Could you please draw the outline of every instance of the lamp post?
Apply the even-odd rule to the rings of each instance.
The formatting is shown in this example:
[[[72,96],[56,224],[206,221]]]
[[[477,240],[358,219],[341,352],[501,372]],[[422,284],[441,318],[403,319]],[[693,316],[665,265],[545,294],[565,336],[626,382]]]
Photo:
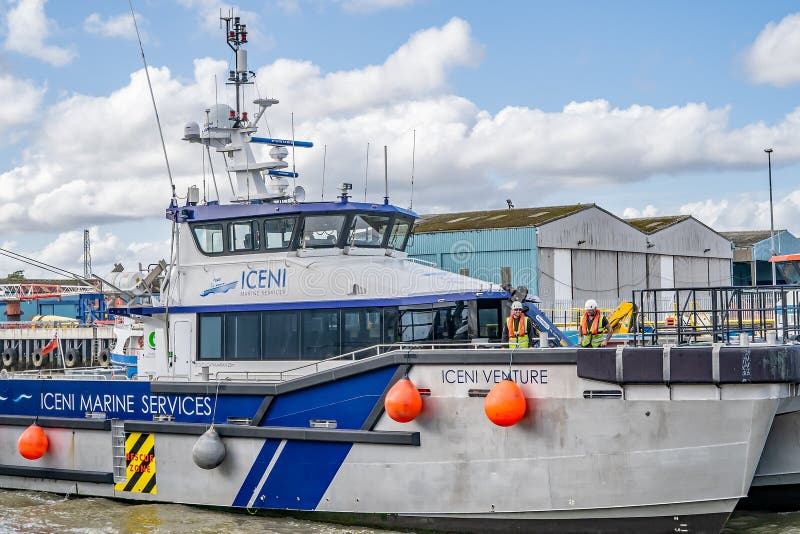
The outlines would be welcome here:
[[[771,154],[773,151],[772,147],[764,149],[768,156],[769,191],[770,221],[770,249],[771,256],[775,256],[774,231],[773,202],[771,167]],[[776,266],[774,262],[771,262],[772,280],[772,285],[776,286]]]

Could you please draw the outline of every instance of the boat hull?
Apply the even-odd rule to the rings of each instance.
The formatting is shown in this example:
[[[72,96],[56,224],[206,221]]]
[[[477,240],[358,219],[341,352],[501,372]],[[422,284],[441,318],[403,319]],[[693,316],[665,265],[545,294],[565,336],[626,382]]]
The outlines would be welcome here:
[[[536,353],[516,357],[513,372],[529,403],[522,421],[507,429],[493,424],[484,415],[484,394],[510,371],[503,352],[489,351],[466,364],[455,354],[414,355],[414,365],[405,364],[409,354],[385,355],[281,384],[200,384],[118,381],[6,380],[0,385],[5,411],[0,418],[0,485],[4,487],[126,499],[272,511],[381,526],[452,531],[631,532],[718,532],[740,498],[746,495],[778,404],[772,384],[677,387],[671,399],[579,377],[573,358]],[[430,389],[421,415],[407,425],[393,421],[382,410],[384,394],[405,373],[418,387]],[[227,453],[218,469],[202,470],[192,460],[192,448],[208,426],[212,413]],[[20,434],[37,416],[51,443],[47,454],[37,461],[24,460],[15,450]],[[20,391],[37,391],[33,399],[12,403]],[[84,418],[85,407],[103,418]],[[230,423],[245,414],[248,424]],[[121,438],[125,451],[112,447]]]
[[[800,439],[800,411],[789,411],[776,416],[771,429],[748,496],[739,503],[741,509],[779,511],[793,511],[800,510]],[[795,405],[797,397],[788,401]],[[790,405],[790,409],[797,408]]]

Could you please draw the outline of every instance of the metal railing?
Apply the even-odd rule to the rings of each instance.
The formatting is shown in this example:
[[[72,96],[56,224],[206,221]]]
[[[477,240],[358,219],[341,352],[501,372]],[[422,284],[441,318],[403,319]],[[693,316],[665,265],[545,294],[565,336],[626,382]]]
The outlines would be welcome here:
[[[705,342],[739,343],[743,336],[747,336],[747,340],[789,342],[800,340],[800,286],[778,286],[649,289],[633,291],[633,299],[637,310],[635,324],[632,330],[634,345],[675,343],[682,344]]]
[[[406,343],[378,344],[348,352],[321,360],[315,360],[293,368],[280,371],[216,371],[213,376],[212,381],[251,381],[284,382],[318,372],[324,369],[335,367],[339,364],[344,364],[359,360],[365,360],[388,352],[418,350],[476,349],[495,348],[508,348],[508,343],[474,343],[432,343]]]
[[[123,367],[115,366],[103,367],[94,366],[90,367],[74,367],[46,368],[18,371],[5,371],[5,378],[22,379],[47,379],[70,380],[127,380],[126,369]],[[1,373],[0,378],[4,378]]]

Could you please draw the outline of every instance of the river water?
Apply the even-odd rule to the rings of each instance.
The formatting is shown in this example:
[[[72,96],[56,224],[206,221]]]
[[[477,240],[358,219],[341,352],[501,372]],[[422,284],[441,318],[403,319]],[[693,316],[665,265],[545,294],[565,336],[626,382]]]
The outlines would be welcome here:
[[[377,532],[384,534],[392,531],[377,531],[373,529],[343,526],[285,518],[252,516],[242,513],[226,512],[179,505],[161,504],[131,504],[100,498],[84,498],[66,499],[60,495],[33,492],[0,490],[0,533],[19,534],[97,534],[101,533],[150,534],[162,533],[182,534],[366,534]]]
[[[0,491],[0,532],[12,534],[93,534],[97,533],[154,534],[158,533],[181,534],[371,534],[399,534],[394,531],[345,526],[277,517],[252,516],[245,514],[178,505],[160,504],[131,504],[100,498],[84,498],[66,499],[61,495],[21,491]],[[800,534],[800,513],[741,513],[734,514],[723,532],[727,534]]]

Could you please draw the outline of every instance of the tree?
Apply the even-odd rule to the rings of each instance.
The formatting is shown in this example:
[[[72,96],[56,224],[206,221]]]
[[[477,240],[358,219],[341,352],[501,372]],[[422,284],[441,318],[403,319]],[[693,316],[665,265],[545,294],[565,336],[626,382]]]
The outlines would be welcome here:
[[[25,270],[17,270],[12,273],[8,274],[6,278],[9,281],[20,281],[25,280],[24,271]]]

